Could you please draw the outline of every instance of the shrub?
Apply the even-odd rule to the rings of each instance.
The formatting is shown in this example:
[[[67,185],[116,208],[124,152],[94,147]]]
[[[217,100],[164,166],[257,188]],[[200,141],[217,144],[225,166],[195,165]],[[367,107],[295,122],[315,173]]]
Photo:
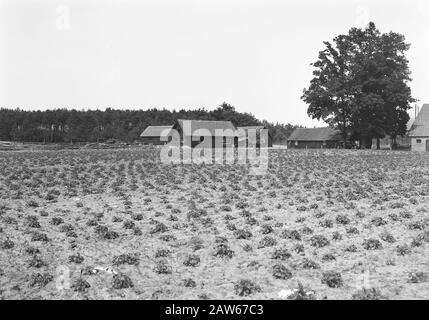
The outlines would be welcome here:
[[[29,262],[29,267],[41,268],[42,267],[47,265],[41,258],[35,255],[34,255],[30,261]]]
[[[289,239],[294,240],[301,241],[301,237],[300,233],[296,230],[283,230],[281,234],[280,235],[281,238],[285,239]]]
[[[123,274],[115,274],[113,277],[113,288],[116,289],[120,289],[129,288],[133,287],[133,284],[131,280],[127,275]]]
[[[342,214],[336,216],[336,222],[339,224],[345,225],[349,224],[351,220],[350,219],[348,216],[344,215],[340,215]]]
[[[123,220],[123,219],[117,216],[115,216],[112,218],[112,222],[116,223],[124,221]]]
[[[218,257],[227,258],[231,259],[234,253],[229,247],[227,244],[221,243],[217,245],[214,250],[214,256]]]
[[[168,230],[167,226],[164,224],[160,222],[158,222],[152,229],[150,232],[151,234],[162,233],[167,232]]]
[[[322,281],[321,279],[322,284],[326,284],[328,287],[333,288],[337,288],[343,285],[343,283],[342,278],[340,273],[333,271],[326,271],[328,272],[323,272],[322,277]]]
[[[315,235],[311,237],[310,240],[311,245],[318,248],[324,247],[328,245],[329,245],[329,241],[325,236],[321,235]]]
[[[137,227],[136,226],[133,230],[133,234],[137,236],[141,236],[143,234],[141,229]]]
[[[236,239],[250,239],[252,237],[252,233],[250,231],[242,229],[237,229],[234,231],[234,235]]]
[[[109,240],[115,239],[119,237],[119,234],[118,233],[114,231],[109,230],[102,234],[102,236],[103,238]]]
[[[319,222],[319,225],[322,227],[327,228],[331,228],[333,227],[333,223],[332,220],[328,219],[326,219],[324,220]]]
[[[378,239],[374,239],[370,238],[371,239],[366,239],[363,244],[364,249],[369,250],[377,250],[382,248],[382,244],[381,243]]]
[[[40,253],[40,250],[38,248],[32,247],[27,247],[25,251],[27,254],[34,255]]]
[[[63,223],[65,221],[60,217],[53,217],[51,220],[51,224],[54,225],[59,225]]]
[[[79,278],[73,283],[72,288],[73,290],[79,292],[84,292],[89,288],[91,287],[89,283],[85,280],[81,278]]]
[[[130,265],[138,265],[139,263],[139,259],[137,254],[133,254],[125,253],[127,254],[122,254],[113,258],[113,265],[129,264]]]
[[[337,231],[335,231],[332,236],[332,239],[335,240],[342,240],[342,235]]]
[[[273,232],[273,228],[269,225],[265,224],[261,226],[261,230],[262,228],[261,233],[264,234],[268,234]]]
[[[80,264],[84,261],[84,257],[82,256],[78,253],[75,255],[73,255],[69,256],[68,260],[73,263]]]
[[[428,281],[429,277],[427,273],[423,272],[412,272],[408,274],[408,282],[413,283],[422,283]]]
[[[318,269],[320,268],[319,264],[312,260],[308,258],[304,258],[300,265],[301,265],[302,268],[307,269]]]
[[[61,226],[60,229],[61,232],[66,232],[73,231],[74,229],[74,227],[70,224],[65,224]]]
[[[357,248],[356,245],[352,244],[352,245],[347,246],[345,249],[346,252],[357,252]]]
[[[273,253],[271,258],[274,259],[282,260],[286,260],[291,257],[291,253],[285,248],[279,248],[281,249],[276,249]]]
[[[296,244],[293,248],[293,252],[294,251],[299,254],[302,253],[304,253],[305,250],[304,245],[300,244]]]
[[[35,286],[39,287],[43,287],[53,280],[53,276],[48,273],[40,274],[42,273],[34,273],[36,274],[32,274],[30,278],[30,284],[29,282],[30,287],[35,287]]]
[[[231,231],[235,231],[237,229],[235,225],[229,222],[226,223],[226,228]]]
[[[304,234],[307,235],[313,234],[313,231],[310,227],[306,226],[300,231]]]
[[[398,255],[404,256],[404,255],[412,253],[411,252],[411,250],[407,244],[403,244],[405,245],[399,245],[396,247],[396,251]]]
[[[277,245],[277,241],[273,238],[269,236],[264,236],[260,241],[258,245],[258,249],[259,248],[271,247]]]
[[[417,221],[410,223],[408,226],[409,229],[412,230],[424,230],[426,227],[427,223],[424,221]]]
[[[38,223],[38,218],[35,216],[29,216],[27,219],[27,223],[28,227],[35,228],[39,228],[41,227],[39,221]]]
[[[400,213],[400,217],[404,219],[410,219],[414,216],[409,212],[405,211]]]
[[[170,274],[172,273],[172,269],[171,266],[168,265],[168,261],[164,259],[161,259],[156,262],[154,270],[157,274]]]
[[[143,214],[136,214],[132,216],[132,219],[136,221],[140,221],[143,220]]]
[[[86,225],[89,226],[98,226],[98,221],[95,219],[91,219],[87,221]]]
[[[72,230],[71,231],[67,231],[66,234],[67,237],[77,238],[78,236],[76,232]]]
[[[188,267],[196,267],[200,262],[200,257],[197,255],[190,255],[184,260],[183,264]]]
[[[29,200],[27,203],[27,206],[30,207],[35,208],[39,207],[39,205],[37,201],[33,200]]]
[[[1,249],[11,249],[15,246],[14,242],[9,239],[7,239],[1,243],[0,246]]]
[[[183,280],[183,285],[186,287],[194,288],[196,287],[196,283],[192,278],[188,278]]]
[[[42,241],[40,242],[45,242],[49,241],[49,239],[46,234],[37,232],[35,232],[32,234],[31,241],[37,242]]]
[[[261,292],[261,288],[257,285],[251,280],[246,279],[242,279],[234,285],[234,289],[236,294],[240,296],[247,296],[251,295],[255,293]]]
[[[349,227],[351,228],[347,228],[346,231],[347,234],[359,234],[359,230],[355,227]]]
[[[390,243],[392,243],[396,242],[396,238],[395,240],[394,236],[387,232],[385,232],[381,234],[380,237],[383,241]]]
[[[123,223],[123,227],[126,229],[134,229],[135,227],[135,223],[133,221],[129,220],[128,220]]]
[[[246,245],[242,245],[244,246],[242,247],[245,252],[249,252],[253,250],[252,246],[249,244],[244,244]]]
[[[81,274],[82,275],[89,276],[94,275],[98,273],[98,270],[93,268],[92,266],[87,266],[80,270]]]
[[[371,221],[371,222],[373,225],[378,227],[379,226],[385,225],[387,224],[387,220],[386,222],[382,217],[374,217]]]
[[[220,208],[221,210],[227,212],[231,212],[232,210],[232,208],[228,205],[222,205]]]
[[[155,254],[155,258],[166,257],[168,257],[170,254],[171,253],[170,250],[166,249],[158,249]]]
[[[287,280],[291,278],[292,276],[292,272],[282,264],[277,264],[273,266],[273,277],[277,279]]]
[[[336,257],[331,253],[327,253],[322,256],[322,261],[331,261],[336,260]]]

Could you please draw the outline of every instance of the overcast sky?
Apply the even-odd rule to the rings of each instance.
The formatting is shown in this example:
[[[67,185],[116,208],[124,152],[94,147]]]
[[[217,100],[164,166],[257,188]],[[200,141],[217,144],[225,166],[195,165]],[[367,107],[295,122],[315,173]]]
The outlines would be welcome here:
[[[0,0],[0,106],[9,108],[40,109],[63,107],[82,109],[111,107],[125,109],[157,107],[171,109],[204,107],[211,110],[225,101],[234,105],[237,110],[252,113],[260,119],[311,126],[321,124],[307,117],[307,105],[300,100],[303,88],[307,86],[312,76],[310,63],[315,61],[325,42],[355,26],[363,27],[372,20],[382,32],[394,31],[402,33],[412,45],[408,55],[413,80],[411,86],[414,97],[420,100],[419,104],[429,101],[429,5],[427,0],[318,1],[242,0],[115,0],[58,1],[54,0]]]

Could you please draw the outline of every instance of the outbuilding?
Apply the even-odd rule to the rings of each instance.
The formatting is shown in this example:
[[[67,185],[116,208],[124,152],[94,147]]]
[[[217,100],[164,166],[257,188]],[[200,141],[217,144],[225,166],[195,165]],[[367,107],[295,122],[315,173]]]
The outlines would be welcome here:
[[[189,143],[193,147],[194,147],[207,139],[211,139],[212,147],[216,147],[216,137],[221,138],[222,136],[223,146],[230,145],[228,146],[233,146],[235,141],[239,138],[235,134],[236,129],[231,121],[198,120],[192,120],[178,119],[173,128],[179,132],[182,144],[183,145]]]
[[[411,128],[409,135],[411,139],[411,151],[429,151],[429,104],[424,104],[421,109],[416,118]]]
[[[328,127],[322,128],[299,128],[295,129],[289,137],[287,143],[289,148],[301,148],[299,149],[316,148],[320,149],[323,148],[336,148],[341,146],[342,140],[341,133],[337,130]]]
[[[141,141],[145,144],[158,145],[163,145],[169,142],[164,140],[160,138],[163,137],[168,137],[170,134],[170,132],[173,127],[173,125],[169,125],[171,126],[148,126],[143,132],[140,136]]]

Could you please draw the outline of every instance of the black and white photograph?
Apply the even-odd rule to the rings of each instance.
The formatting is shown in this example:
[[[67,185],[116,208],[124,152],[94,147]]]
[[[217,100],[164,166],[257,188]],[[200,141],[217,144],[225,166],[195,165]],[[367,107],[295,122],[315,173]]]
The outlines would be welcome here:
[[[0,0],[0,300],[134,300],[166,303],[157,314],[193,318],[247,315],[260,319],[269,311],[264,302],[272,301],[286,307],[290,300],[429,300],[429,1],[423,0],[63,0]]]

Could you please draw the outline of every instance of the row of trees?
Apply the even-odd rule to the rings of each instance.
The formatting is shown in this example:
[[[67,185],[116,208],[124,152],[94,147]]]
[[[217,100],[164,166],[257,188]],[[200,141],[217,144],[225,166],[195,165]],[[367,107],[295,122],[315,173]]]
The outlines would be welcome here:
[[[372,139],[390,135],[394,141],[397,136],[405,134],[409,116],[407,112],[411,107],[411,103],[417,101],[412,97],[408,83],[411,79],[405,52],[409,49],[410,45],[406,43],[403,35],[393,32],[381,33],[371,21],[365,29],[353,28],[345,35],[340,35],[333,39],[333,44],[324,41],[325,49],[319,52],[318,61],[312,64],[315,68],[309,88],[304,90],[302,99],[309,104],[308,113],[312,118],[323,120],[333,127],[339,129],[342,133],[345,144],[348,139],[360,141],[362,147],[369,147]]]
[[[81,111],[62,109],[42,111],[26,111],[18,109],[0,109],[0,140],[8,141],[53,143],[68,142],[100,142],[112,139],[129,142],[137,140],[142,131],[149,125],[170,125],[177,119],[224,120],[231,120],[236,126],[259,125],[266,125],[269,129],[274,141],[278,143],[285,142],[287,138],[296,127],[289,124],[275,124],[256,119],[252,114],[237,112],[233,106],[225,103],[211,112],[204,109],[171,111],[163,109],[135,110],[117,110],[108,108],[104,111],[96,110]]]

